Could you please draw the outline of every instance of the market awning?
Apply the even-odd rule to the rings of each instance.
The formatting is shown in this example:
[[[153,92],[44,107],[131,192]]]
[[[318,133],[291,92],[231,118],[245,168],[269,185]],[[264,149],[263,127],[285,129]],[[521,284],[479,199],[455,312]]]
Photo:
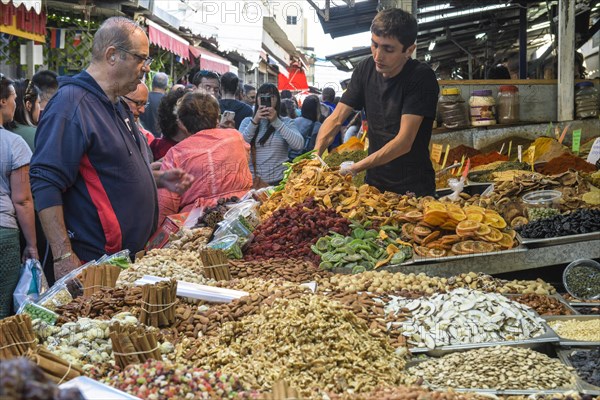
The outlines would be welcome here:
[[[3,0],[0,4],[0,33],[4,33],[38,42],[44,43],[46,39],[46,16],[45,12],[41,12],[41,14],[37,14],[35,9],[27,9],[26,6],[21,4],[17,7],[11,4],[6,4]]]
[[[278,76],[278,90],[304,90],[309,89],[306,76],[304,72],[301,68],[294,67],[290,67],[288,70],[289,76],[287,77],[280,73]]]
[[[231,62],[224,58],[202,47],[190,46],[190,51],[196,58],[200,57],[200,67],[205,70],[208,70],[223,74],[230,71],[232,66]]]
[[[38,0],[0,0],[2,4],[8,5],[11,3],[15,8],[19,8],[22,4],[25,8],[25,10],[29,11],[33,10],[37,14],[41,14],[42,8],[42,2]],[[4,14],[0,14],[0,16],[4,16]]]
[[[189,42],[180,37],[174,33],[153,22],[150,20],[146,20],[148,26],[149,42],[163,49],[171,52],[179,56],[184,59],[189,59]]]

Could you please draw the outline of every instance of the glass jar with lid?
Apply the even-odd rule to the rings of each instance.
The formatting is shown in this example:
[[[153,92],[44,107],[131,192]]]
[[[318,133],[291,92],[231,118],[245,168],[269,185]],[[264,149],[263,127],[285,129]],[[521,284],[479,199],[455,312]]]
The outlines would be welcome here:
[[[587,81],[585,82],[580,82],[575,85],[575,106],[576,118],[581,119],[593,117],[598,117],[600,114],[600,95],[592,82]]]
[[[460,89],[456,88],[442,88],[442,95],[438,102],[438,113],[443,127],[448,128],[460,128],[467,127],[469,124],[467,111],[465,102],[460,93]]]
[[[477,126],[496,125],[496,102],[492,94],[492,90],[474,90],[469,100],[471,124],[473,126]]]
[[[511,85],[500,85],[497,101],[498,122],[501,124],[518,123],[520,118],[519,107],[519,95],[517,86]]]

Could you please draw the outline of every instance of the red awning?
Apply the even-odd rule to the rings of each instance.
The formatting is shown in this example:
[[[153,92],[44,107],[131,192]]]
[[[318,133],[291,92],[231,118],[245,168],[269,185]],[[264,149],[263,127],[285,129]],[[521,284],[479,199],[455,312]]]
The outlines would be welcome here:
[[[39,42],[45,42],[46,28],[46,21],[47,23],[46,13],[42,11],[40,14],[36,14],[35,9],[27,9],[25,4],[21,4],[16,8],[11,4],[5,5],[3,1],[0,5],[0,33],[5,33],[16,36]]]
[[[289,78],[280,73],[278,76],[278,90],[304,90],[309,88],[308,85],[306,76],[304,72],[301,68],[290,67],[288,68]]]
[[[189,59],[189,42],[159,25],[149,20],[146,20],[148,27],[149,42],[154,44],[165,50],[169,51],[179,56],[184,59]]]
[[[42,10],[42,2],[37,0],[0,0],[1,3],[8,5],[12,2],[12,4],[15,8],[19,8],[22,4],[27,12],[33,10],[36,14],[40,15]],[[0,14],[1,17],[4,14]]]
[[[231,65],[232,65],[230,61],[204,48],[200,47],[190,46],[190,51],[193,56],[200,59],[200,67],[205,70],[209,70],[221,74],[231,71]]]

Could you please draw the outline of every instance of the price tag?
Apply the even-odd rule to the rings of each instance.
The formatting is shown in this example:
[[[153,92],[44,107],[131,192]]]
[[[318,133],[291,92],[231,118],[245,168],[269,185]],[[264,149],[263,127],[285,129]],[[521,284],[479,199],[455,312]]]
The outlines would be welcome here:
[[[512,147],[512,141],[509,142],[508,152],[507,156],[509,159],[510,160],[511,153]]]
[[[595,164],[600,158],[600,138],[596,138],[594,142],[587,158],[587,162],[591,164]]]
[[[444,158],[441,167],[442,169],[445,168],[447,162],[450,149],[450,145],[449,144],[446,146]]]
[[[452,176],[453,175],[456,175],[458,172],[457,168],[453,168],[451,171]],[[457,164],[458,162],[458,160],[454,160],[453,164]]]
[[[522,162],[522,145],[518,145],[518,161],[521,162]]]
[[[567,124],[563,130],[562,134],[561,134],[559,139],[558,140],[559,144],[562,144],[566,135],[567,132],[570,127],[571,123]]]
[[[499,154],[502,154],[503,151],[506,143],[503,143],[499,152]]]
[[[443,149],[443,145],[439,144],[433,144],[432,147],[431,157],[438,165],[439,163],[441,158],[441,154]]]
[[[552,122],[550,122],[546,131],[545,136],[550,136],[552,131],[553,126]]]
[[[529,151],[531,152],[530,155],[529,160],[531,167],[531,171],[534,172],[534,168],[535,150],[535,146],[530,146]]]
[[[462,176],[465,180],[467,176],[470,168],[470,158],[468,158],[465,167],[462,173]]]
[[[558,140],[560,136],[560,130],[558,125],[557,125],[554,130],[555,132],[555,138]]]
[[[465,155],[463,155],[461,161],[459,168],[456,174],[456,175],[460,175],[463,167],[464,165],[465,159]]]
[[[573,131],[572,145],[572,151],[578,154],[579,154],[580,149],[581,133],[581,129],[578,129]]]

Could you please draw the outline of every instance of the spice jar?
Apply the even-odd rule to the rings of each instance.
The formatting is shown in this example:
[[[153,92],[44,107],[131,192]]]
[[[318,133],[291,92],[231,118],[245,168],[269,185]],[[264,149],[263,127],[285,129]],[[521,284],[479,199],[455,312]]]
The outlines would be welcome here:
[[[518,88],[513,85],[502,85],[499,89],[497,100],[498,123],[502,124],[515,123],[519,122],[519,99]]]
[[[456,88],[444,88],[442,91],[442,95],[438,102],[438,114],[444,128],[461,128],[469,125],[467,109],[464,100],[460,94],[460,89]]]
[[[600,95],[592,82],[587,81],[578,83],[575,86],[575,104],[576,118],[581,119],[593,117],[598,117],[600,114]]]
[[[469,100],[471,121],[471,126],[483,126],[496,124],[496,103],[491,90],[475,90]]]

